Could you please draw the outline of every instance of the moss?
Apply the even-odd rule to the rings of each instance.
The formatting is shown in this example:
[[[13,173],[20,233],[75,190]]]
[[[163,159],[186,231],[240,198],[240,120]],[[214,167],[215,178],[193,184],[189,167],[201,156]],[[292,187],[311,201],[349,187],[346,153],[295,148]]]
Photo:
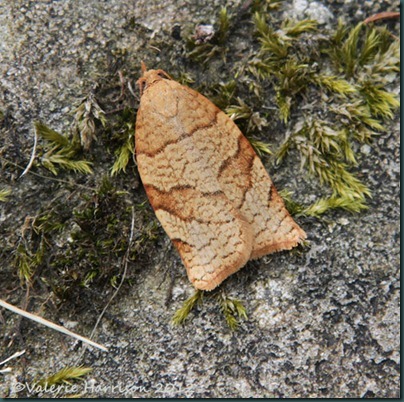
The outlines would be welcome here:
[[[76,158],[80,155],[81,149],[80,143],[77,136],[73,135],[71,140],[52,129],[51,129],[41,122],[35,122],[34,125],[37,135],[47,141],[47,143],[43,148],[42,155],[40,155],[40,159],[42,166],[51,171],[54,175],[58,175],[58,168],[62,168],[68,170],[72,170],[79,173],[88,174],[92,174],[91,162],[84,160],[79,160]]]
[[[189,317],[190,312],[196,308],[196,306],[201,305],[203,301],[204,291],[196,290],[194,294],[184,302],[181,308],[177,310],[173,316],[172,321],[172,325],[182,325]]]
[[[397,46],[397,41],[393,40],[386,29],[379,29],[375,27],[371,27],[361,23],[350,29],[339,19],[337,30],[330,37],[327,48],[323,51],[328,54],[333,64],[334,69],[339,73],[344,74],[347,79],[360,76],[364,70],[369,69],[387,72],[388,70],[393,71],[397,71],[397,63],[398,59]],[[373,77],[377,81],[382,77]]]
[[[370,196],[370,190],[351,173],[347,169],[348,164],[355,164],[356,161],[349,141],[350,141],[346,131],[342,130],[338,131],[333,130],[327,123],[319,120],[312,120],[308,116],[306,120],[299,129],[295,130],[286,140],[280,148],[278,152],[278,162],[282,160],[292,147],[296,148],[299,152],[301,156],[301,166],[307,168],[310,174],[317,176],[321,183],[328,183],[333,190],[335,195],[344,197],[345,198],[365,200],[365,196]]]
[[[354,142],[367,143],[384,130],[384,121],[393,118],[399,106],[398,98],[386,89],[386,75],[397,74],[399,66],[399,44],[385,29],[380,29],[359,24],[353,27],[345,26],[340,20],[335,30],[319,32],[316,22],[311,20],[293,21],[287,20],[279,22],[269,15],[265,7],[254,2],[253,21],[259,48],[249,54],[235,67],[238,81],[237,90],[232,92],[231,105],[226,107],[226,87],[222,84],[223,94],[220,104],[240,126],[243,132],[263,142],[267,150],[276,148],[265,137],[267,124],[251,126],[251,117],[269,103],[267,99],[272,97],[272,104],[269,108],[277,112],[279,121],[287,127],[289,134],[286,139],[274,153],[279,164],[293,148],[300,154],[300,166],[323,185],[328,185],[332,191],[332,198],[320,198],[315,204],[304,208],[306,214],[317,216],[335,208],[358,212],[366,208],[366,198],[371,195],[370,189],[350,170],[357,165],[358,156],[354,151]],[[241,91],[249,91],[248,107],[243,95]],[[262,113],[262,119],[267,122],[269,113]],[[272,126],[275,115],[271,112]],[[239,105],[233,105],[236,98]],[[297,118],[292,117],[295,110]],[[349,207],[348,199],[353,203]]]
[[[173,325],[179,325],[184,324],[189,317],[190,313],[198,306],[201,306],[204,298],[214,299],[218,305],[219,305],[228,327],[233,331],[237,329],[242,319],[247,319],[246,309],[240,300],[228,297],[223,291],[205,292],[197,289],[194,294],[183,303],[182,307],[175,312],[172,321]]]
[[[244,306],[240,300],[233,298],[229,297],[223,292],[218,295],[218,299],[222,312],[227,324],[232,331],[236,331],[240,324],[240,320],[249,318],[247,316],[246,310]]]
[[[320,198],[312,204],[308,206],[303,206],[292,199],[292,193],[287,190],[281,190],[280,193],[285,203],[286,207],[291,214],[297,216],[309,216],[319,218],[326,212],[335,209],[341,209],[353,213],[358,213],[368,208],[362,199],[353,199],[350,197],[334,195],[330,197],[326,197]]]
[[[42,379],[38,381],[35,385],[40,387],[49,388],[56,385],[63,384],[68,384],[70,385],[72,381],[82,380],[84,376],[88,375],[92,370],[92,368],[80,366],[74,366],[72,367],[66,367],[60,370],[56,373],[52,375]]]
[[[118,190],[106,175],[100,182],[98,187],[87,192],[82,191],[81,195],[62,201],[57,198],[49,203],[43,204],[35,216],[27,220],[22,229],[23,235],[15,246],[13,264],[23,285],[33,286],[39,281],[51,289],[60,300],[64,300],[74,294],[78,296],[78,288],[96,286],[105,283],[114,288],[120,277],[123,257],[131,264],[136,259],[148,258],[148,250],[159,233],[159,227],[150,209],[145,207],[145,203],[133,204],[133,208],[139,213],[135,222],[133,242],[129,245],[129,233],[131,225],[131,206],[128,202],[126,192]],[[131,280],[130,274],[126,280]]]
[[[99,121],[104,128],[106,125],[106,119],[105,112],[101,108],[98,103],[94,95],[92,93],[87,97],[82,99],[80,105],[76,108],[75,113],[75,122],[76,128],[79,134],[80,138],[81,145],[83,146],[84,150],[88,151],[92,143],[96,138],[96,121]]]
[[[400,107],[400,103],[396,96],[388,91],[384,90],[382,85],[378,85],[368,80],[361,82],[360,91],[363,97],[369,110],[371,116],[374,116],[375,118],[388,119],[392,119],[395,111]]]
[[[12,192],[10,189],[0,189],[0,202],[6,202],[8,198]]]
[[[119,146],[114,150],[115,160],[111,169],[111,177],[121,172],[126,172],[126,168],[134,155],[134,145],[135,119],[133,109],[129,109],[125,108],[110,130],[113,133],[112,138],[114,142],[114,147]]]
[[[218,26],[217,31],[215,34],[217,42],[221,45],[225,44],[227,37],[228,36],[231,24],[230,21],[230,17],[226,8],[222,7],[219,13],[218,20]]]
[[[212,102],[216,104],[220,109],[224,109],[231,105],[235,98],[237,87],[237,83],[235,80],[231,80],[225,83],[221,82],[217,84],[217,86],[212,88],[213,90],[213,94],[211,97]]]
[[[268,143],[264,142],[252,137],[247,137],[250,143],[253,147],[256,153],[261,157],[262,157],[266,154],[267,155],[272,155],[273,153],[270,148],[270,146]]]
[[[207,63],[216,56],[220,55],[224,57],[226,53],[226,43],[228,34],[231,27],[231,20],[226,8],[222,8],[219,13],[214,28],[214,34],[210,40],[199,43],[193,35],[188,37],[187,42],[187,56],[195,61],[203,63]]]
[[[15,255],[14,264],[18,271],[18,275],[22,284],[31,284],[31,279],[35,271],[36,264],[37,258],[33,257],[27,248],[24,244],[19,244],[15,251]]]
[[[84,203],[73,209],[71,219],[77,226],[71,233],[71,241],[63,253],[64,258],[60,261],[56,258],[52,265],[55,269],[63,271],[64,280],[72,279],[86,287],[91,284],[106,280],[113,284],[119,274],[121,261],[129,247],[129,237],[131,208],[125,203],[126,193],[117,190],[108,177],[104,177],[96,191],[92,194],[84,197]],[[157,236],[158,228],[156,221],[149,212],[145,211],[136,223],[135,236],[128,255],[129,262],[135,260]],[[143,206],[134,205],[135,209],[144,211]]]

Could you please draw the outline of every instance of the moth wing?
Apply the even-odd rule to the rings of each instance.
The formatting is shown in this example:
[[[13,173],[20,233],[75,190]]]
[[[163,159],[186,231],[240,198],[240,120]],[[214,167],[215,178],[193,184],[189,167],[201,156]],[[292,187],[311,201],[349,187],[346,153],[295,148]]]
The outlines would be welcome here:
[[[288,250],[294,247],[306,238],[306,234],[289,214],[285,206],[265,168],[249,142],[230,118],[221,111],[217,117],[219,125],[223,130],[222,135],[238,139],[238,147],[234,151],[232,155],[222,162],[219,171],[218,180],[225,194],[251,225],[253,234],[253,247],[251,259],[257,258],[277,251]]]
[[[215,115],[214,123],[204,128],[202,135],[196,136],[195,141],[200,143],[202,148],[204,142],[212,144],[213,149],[209,156],[210,165],[219,183],[220,187],[233,205],[249,223],[252,227],[253,239],[252,259],[278,251],[291,249],[307,237],[305,233],[289,214],[285,206],[265,168],[249,142],[237,126],[228,116],[202,95],[187,87],[183,87],[193,97],[193,102],[204,106],[211,116]]]
[[[248,141],[231,119],[206,98],[197,92],[174,81],[163,80],[154,84],[143,94],[136,124],[136,151],[139,172],[151,203],[163,227],[178,249],[192,283],[197,289],[211,290],[240,268],[251,258],[256,258],[269,253],[292,248],[307,236],[289,215],[268,174]]]
[[[147,194],[158,218],[168,235],[176,247],[187,270],[188,277],[195,288],[203,290],[211,290],[220,284],[225,279],[245,265],[250,258],[252,247],[252,232],[250,226],[237,210],[231,207],[228,199],[223,193],[211,194],[203,194],[197,189],[188,187],[172,189],[168,192],[163,192],[151,186],[146,185]]]
[[[217,176],[217,160],[224,157],[215,149],[220,138],[210,138],[216,123],[217,108],[205,99],[201,100],[196,92],[189,92],[187,88],[173,81],[160,81],[143,94],[136,124],[136,152],[138,169],[149,199],[161,224],[178,250],[185,266],[190,280],[197,289],[210,290],[219,285],[222,281],[245,265],[250,258],[253,240],[251,227],[244,216],[235,208],[221,189]]]

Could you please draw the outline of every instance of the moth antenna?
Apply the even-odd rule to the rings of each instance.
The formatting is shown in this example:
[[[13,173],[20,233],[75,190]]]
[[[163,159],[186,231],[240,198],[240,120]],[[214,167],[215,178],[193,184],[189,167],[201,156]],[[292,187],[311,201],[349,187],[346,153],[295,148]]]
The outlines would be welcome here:
[[[147,68],[144,62],[142,60],[141,63],[141,70],[143,75],[147,70]]]

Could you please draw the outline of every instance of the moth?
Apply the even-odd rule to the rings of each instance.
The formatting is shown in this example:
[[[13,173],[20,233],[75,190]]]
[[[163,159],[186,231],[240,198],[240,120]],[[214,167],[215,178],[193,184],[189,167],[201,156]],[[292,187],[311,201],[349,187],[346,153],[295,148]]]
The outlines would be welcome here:
[[[262,163],[249,142],[231,119],[203,95],[175,81],[163,70],[147,70],[142,62],[143,76],[137,81],[140,91],[140,104],[137,114],[135,137],[135,151],[139,173],[149,200],[161,224],[177,249],[186,268],[189,279],[196,289],[212,290],[249,261],[277,251],[292,249],[306,238],[306,234],[291,217]]]

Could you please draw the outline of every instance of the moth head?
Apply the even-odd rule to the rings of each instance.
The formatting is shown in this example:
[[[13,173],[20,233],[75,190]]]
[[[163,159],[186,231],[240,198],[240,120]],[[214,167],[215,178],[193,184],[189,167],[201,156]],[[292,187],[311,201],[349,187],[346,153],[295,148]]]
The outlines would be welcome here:
[[[166,72],[160,69],[156,70],[147,70],[145,65],[142,61],[142,71],[143,75],[142,76],[137,82],[140,91],[140,95],[141,97],[145,90],[155,83],[164,79],[172,79]]]

